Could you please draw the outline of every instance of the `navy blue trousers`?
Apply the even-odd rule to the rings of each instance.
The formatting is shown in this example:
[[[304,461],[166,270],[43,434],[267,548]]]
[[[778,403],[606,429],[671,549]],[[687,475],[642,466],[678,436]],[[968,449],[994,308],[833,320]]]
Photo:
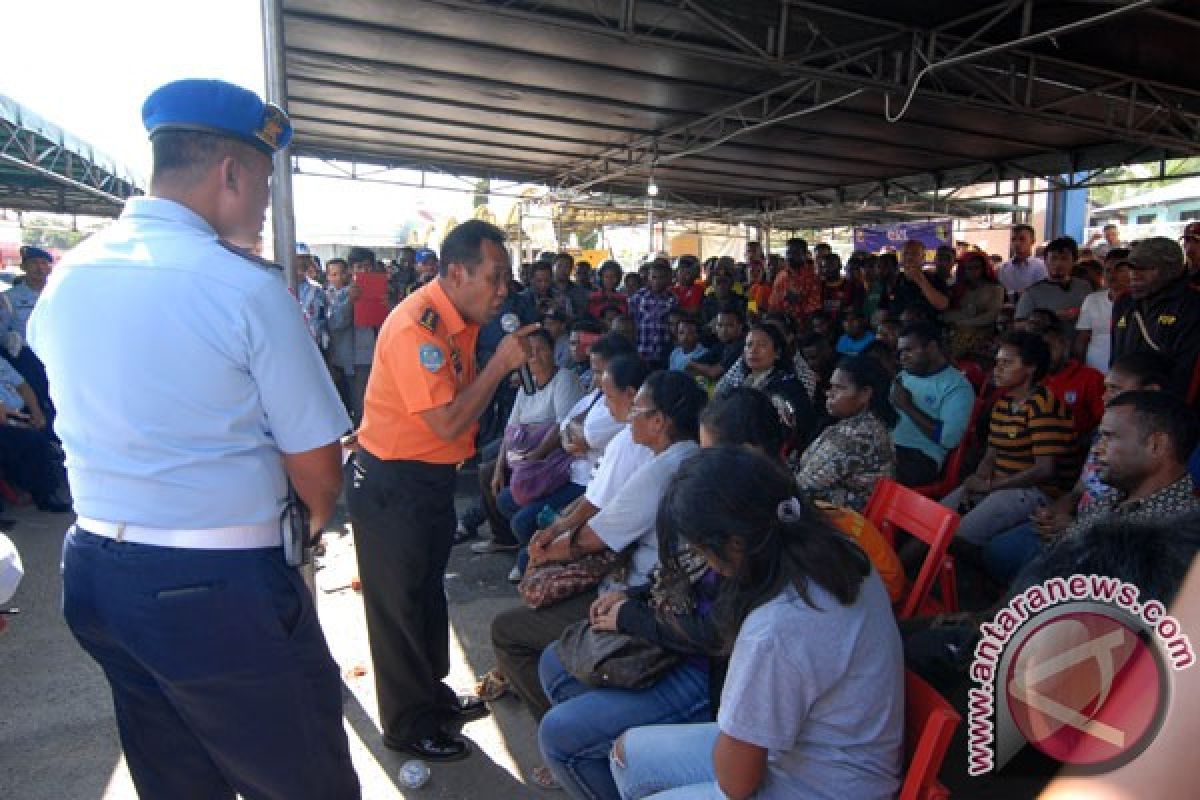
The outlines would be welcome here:
[[[245,550],[187,550],[113,541],[73,528],[68,531],[63,549],[64,616],[77,641],[101,665],[111,686],[121,743],[141,800],[223,800],[239,793],[247,799],[295,800],[360,797],[342,722],[340,673],[328,650],[310,595],[296,571],[285,566],[281,548]]]
[[[0,422],[0,478],[30,493],[36,502],[40,503],[50,499],[59,487],[66,484],[65,471],[52,441],[46,433],[32,428],[9,425]]]

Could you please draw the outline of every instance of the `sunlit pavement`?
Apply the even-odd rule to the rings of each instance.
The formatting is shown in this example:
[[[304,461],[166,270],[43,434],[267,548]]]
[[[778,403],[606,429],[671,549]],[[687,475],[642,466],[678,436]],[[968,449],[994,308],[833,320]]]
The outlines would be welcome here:
[[[123,800],[136,797],[120,752],[108,689],[99,668],[77,646],[61,618],[58,568],[62,538],[71,516],[44,514],[26,507],[0,514],[16,522],[10,533],[24,560],[27,576],[10,605],[21,608],[0,638],[0,796],[8,800]],[[530,770],[539,763],[533,721],[511,698],[499,701],[491,715],[462,728],[475,750],[468,760],[448,765],[431,764],[432,780],[422,789],[402,791],[396,774],[409,757],[383,749],[377,725],[373,678],[360,597],[350,586],[356,572],[351,536],[340,522],[326,536],[327,552],[316,575],[318,604],[324,629],[343,676],[346,731],[365,797],[372,800],[407,797],[489,799],[564,796],[560,793],[545,793],[525,784]],[[465,545],[455,549],[446,578],[452,618],[451,686],[469,691],[477,675],[493,665],[488,625],[495,613],[518,602],[506,576],[512,564],[511,556],[477,556]]]

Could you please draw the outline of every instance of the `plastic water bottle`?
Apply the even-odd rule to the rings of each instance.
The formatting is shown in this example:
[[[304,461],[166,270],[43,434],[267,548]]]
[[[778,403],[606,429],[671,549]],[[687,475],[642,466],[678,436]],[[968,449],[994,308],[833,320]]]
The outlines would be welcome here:
[[[405,789],[420,789],[428,782],[431,774],[428,766],[422,760],[410,760],[402,765],[398,774],[398,780]]]
[[[539,531],[548,527],[559,517],[558,513],[550,505],[545,505],[538,514],[536,519],[536,523]]]

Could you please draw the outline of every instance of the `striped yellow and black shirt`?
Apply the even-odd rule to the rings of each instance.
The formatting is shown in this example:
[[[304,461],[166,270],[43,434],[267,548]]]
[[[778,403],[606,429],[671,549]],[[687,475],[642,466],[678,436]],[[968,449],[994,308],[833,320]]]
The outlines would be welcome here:
[[[1033,468],[1036,456],[1052,456],[1055,460],[1055,475],[1047,484],[1038,487],[1052,497],[1057,497],[1073,485],[1079,474],[1078,444],[1069,409],[1044,386],[1037,386],[1024,402],[1015,402],[1006,397],[998,398],[992,410],[988,442],[996,451],[994,478],[1003,478]]]

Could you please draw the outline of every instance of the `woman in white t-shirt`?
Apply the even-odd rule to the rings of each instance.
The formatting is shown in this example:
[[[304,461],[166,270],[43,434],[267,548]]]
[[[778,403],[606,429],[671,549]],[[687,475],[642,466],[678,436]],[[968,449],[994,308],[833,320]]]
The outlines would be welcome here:
[[[561,447],[576,458],[570,465],[570,479],[563,485],[523,506],[516,503],[510,490],[501,491],[497,504],[500,512],[508,518],[513,534],[522,547],[509,578],[513,583],[520,580],[528,560],[526,546],[538,528],[541,512],[547,508],[556,514],[561,513],[585,493],[610,442],[627,427],[627,423],[615,418],[600,386],[609,362],[617,356],[635,354],[634,348],[623,336],[609,334],[596,340],[589,351],[590,366],[597,388],[582,396],[559,423]],[[635,448],[635,467],[650,459],[650,451],[629,440],[629,448]],[[637,385],[625,389],[631,403],[641,382],[639,378]],[[614,448],[614,458],[620,457],[616,453],[622,448]],[[618,388],[613,386],[610,393]]]
[[[1115,299],[1128,289],[1130,268],[1128,261],[1120,261],[1105,271],[1106,288],[1089,294],[1083,301],[1076,327],[1074,354],[1088,365],[1104,373],[1108,371],[1111,354],[1111,337],[1112,311]]]
[[[879,800],[894,798],[901,782],[904,724],[903,659],[901,642],[884,586],[861,549],[826,524],[807,501],[799,499],[793,479],[770,459],[743,447],[725,446],[700,451],[681,466],[660,505],[658,524],[663,536],[686,539],[725,579],[715,603],[716,620],[732,653],[715,723],[642,727],[628,730],[612,749],[611,771],[622,798],[672,800],[734,797]]]

